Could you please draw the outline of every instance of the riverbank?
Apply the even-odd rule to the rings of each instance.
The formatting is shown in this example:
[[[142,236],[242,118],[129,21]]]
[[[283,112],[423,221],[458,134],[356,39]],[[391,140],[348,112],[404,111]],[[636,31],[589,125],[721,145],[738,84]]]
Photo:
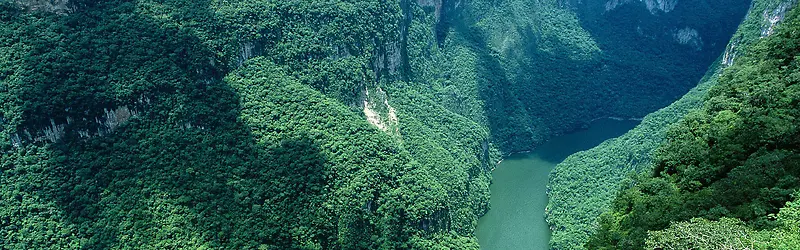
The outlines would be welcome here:
[[[633,120],[601,119],[595,121],[586,129],[556,137],[541,145],[535,150],[525,153],[516,153],[506,156],[499,162],[493,172],[493,183],[490,187],[491,191],[491,208],[479,221],[476,233],[482,249],[547,249],[550,236],[550,229],[544,218],[544,210],[547,204],[546,190],[550,172],[555,166],[568,156],[576,152],[588,149],[597,145],[607,139],[619,136],[637,125],[639,121]]]

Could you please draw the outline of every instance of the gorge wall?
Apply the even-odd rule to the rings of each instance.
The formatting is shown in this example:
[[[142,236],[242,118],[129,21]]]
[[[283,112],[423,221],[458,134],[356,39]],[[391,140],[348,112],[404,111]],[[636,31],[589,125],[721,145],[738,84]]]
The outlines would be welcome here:
[[[779,24],[780,19],[770,19],[785,11],[786,6],[792,6],[795,1],[754,1],[746,17],[728,43],[724,53],[708,71],[698,85],[676,102],[645,117],[640,125],[621,137],[610,140],[597,147],[571,156],[557,166],[550,177],[549,202],[547,210],[547,219],[553,230],[551,245],[554,249],[582,249],[590,236],[596,229],[598,216],[609,209],[620,188],[630,184],[630,178],[637,173],[649,173],[652,169],[652,160],[657,148],[664,143],[669,128],[683,119],[690,111],[700,108],[707,99],[706,94],[718,81],[719,76],[724,68],[728,67],[752,45],[766,35],[764,31],[774,26],[772,20]]]
[[[724,51],[726,43],[749,7],[749,0],[682,4],[675,1],[571,1],[549,2],[514,1],[469,1],[452,26],[452,34],[440,49],[444,50],[469,49],[478,64],[477,81],[494,140],[505,153],[528,150],[550,137],[582,127],[589,121],[601,117],[639,118],[669,104],[695,85],[710,64]],[[421,72],[428,69],[416,69],[411,72]]]
[[[3,245],[24,248],[173,248],[306,248],[310,249],[405,248],[478,249],[473,233],[478,217],[487,211],[491,170],[502,155],[530,149],[551,137],[574,130],[600,116],[640,117],[672,102],[692,86],[717,55],[748,7],[744,0],[720,5],[692,5],[668,1],[620,2],[608,10],[606,2],[446,0],[350,1],[187,1],[0,1],[0,113],[2,117],[0,180],[3,189],[0,230]]]

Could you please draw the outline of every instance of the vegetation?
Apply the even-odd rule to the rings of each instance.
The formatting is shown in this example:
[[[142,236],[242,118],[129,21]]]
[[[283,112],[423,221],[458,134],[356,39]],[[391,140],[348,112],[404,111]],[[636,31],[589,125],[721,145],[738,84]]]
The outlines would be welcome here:
[[[798,227],[798,210],[796,202],[789,202],[780,211],[776,217],[776,229],[757,231],[746,226],[741,220],[724,217],[716,221],[711,221],[701,218],[695,218],[687,222],[681,222],[673,223],[668,229],[651,232],[646,242],[646,248],[651,249],[771,249],[795,249],[800,243],[800,231]]]
[[[800,41],[798,11],[794,9],[774,34],[755,43],[746,54],[725,70],[719,78],[719,83],[712,87],[705,99],[703,107],[686,115],[684,119],[670,128],[667,134],[667,141],[655,152],[653,172],[648,175],[634,179],[631,186],[622,189],[613,204],[613,209],[601,216],[599,229],[586,245],[590,248],[638,249],[646,246],[672,246],[679,243],[699,249],[717,249],[736,240],[769,249],[797,249],[797,239],[796,208],[789,202],[799,188],[798,156],[799,138],[795,119],[800,113],[796,104],[800,98],[797,82],[798,63],[795,59],[800,51]],[[729,234],[730,240],[726,242],[711,235],[689,237],[692,233],[712,230],[723,227],[729,232],[717,229],[716,233]],[[671,236],[679,236],[678,243]]]
[[[597,27],[581,28],[589,14],[548,1],[442,1],[441,5],[405,0],[290,0],[114,0],[110,1],[70,0],[68,9],[58,13],[22,8],[17,1],[0,1],[0,199],[0,246],[18,249],[127,249],[131,248],[266,249],[478,249],[473,233],[478,219],[488,208],[490,170],[501,155],[532,148],[554,135],[567,132],[599,116],[640,116],[668,103],[698,79],[711,59],[682,64],[686,55],[717,55],[723,46],[708,46],[699,52],[673,42],[657,44],[655,51],[633,52],[639,44],[613,40],[624,25],[610,33],[598,32]],[[710,40],[725,38],[735,25],[744,0],[719,8],[698,8],[720,19],[716,25],[692,19],[691,25],[722,27]],[[697,15],[690,10],[681,10],[673,18]]]
[[[652,14],[638,2],[617,10],[604,12],[607,1],[470,1],[472,8],[466,9],[461,17],[464,21],[453,26],[454,34],[471,47],[479,66],[477,73],[493,138],[504,152],[527,151],[556,134],[562,134],[579,128],[594,119],[604,117],[639,118],[673,102],[697,84],[713,61],[725,49],[725,44],[744,16],[750,1],[711,1],[700,4],[687,4],[669,13]],[[708,43],[698,50],[688,45],[676,43],[668,30],[688,27],[699,28]],[[575,2],[572,7],[563,5],[568,2]]]
[[[555,249],[580,249],[588,239],[596,225],[596,218],[602,213],[607,210],[623,181],[631,177],[627,174],[646,171],[653,152],[658,144],[662,142],[668,126],[677,121],[690,110],[700,105],[703,95],[716,80],[712,78],[703,80],[700,84],[679,100],[667,107],[645,117],[639,125],[622,136],[609,140],[590,150],[579,152],[570,156],[562,162],[551,173],[548,191],[549,200],[546,211],[546,217],[552,229],[551,247]]]
[[[359,105],[363,89],[375,91],[377,83],[390,84],[391,79],[377,80],[382,67],[368,67],[385,39],[394,35],[399,9],[381,1],[337,1],[336,6],[314,1],[229,2],[225,1],[75,1],[76,11],[67,15],[24,11],[5,1],[2,5],[0,97],[3,101],[2,166],[0,180],[3,184],[0,241],[3,246],[20,249],[105,248],[269,248],[288,249],[439,248],[478,249],[472,233],[479,215],[488,209],[489,164],[499,156],[489,143],[487,130],[414,92],[397,93],[397,115],[401,120],[396,134],[381,131],[364,120]]]
[[[704,97],[710,88],[717,84],[720,71],[729,63],[733,55],[740,56],[747,54],[747,48],[762,37],[762,27],[769,27],[763,17],[763,13],[773,10],[787,3],[768,1],[754,1],[752,9],[733,37],[726,52],[709,70],[707,74],[695,88],[671,105],[649,115],[642,120],[641,124],[623,136],[608,141],[595,148],[572,155],[556,167],[551,174],[549,200],[547,211],[547,218],[553,230],[551,245],[554,249],[581,249],[597,226],[597,217],[609,209],[620,187],[628,185],[625,180],[630,178],[629,173],[649,172],[652,168],[653,154],[660,145],[665,142],[667,131],[671,125],[681,120],[690,111],[703,105]]]

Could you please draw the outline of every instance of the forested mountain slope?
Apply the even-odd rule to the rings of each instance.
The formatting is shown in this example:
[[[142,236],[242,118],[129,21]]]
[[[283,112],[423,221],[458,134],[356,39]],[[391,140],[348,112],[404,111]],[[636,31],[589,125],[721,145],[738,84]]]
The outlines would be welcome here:
[[[377,85],[391,61],[378,62],[397,35],[401,6],[378,1],[101,1],[72,1],[68,13],[34,12],[9,2],[2,3],[2,89],[3,110],[2,167],[2,246],[21,249],[62,248],[350,248],[478,248],[472,233],[477,217],[487,209],[489,162],[493,162],[486,129],[412,91],[396,95],[398,110],[391,107]],[[379,114],[373,121],[365,117],[368,112]],[[381,128],[369,122],[388,124]]]
[[[532,148],[549,137],[575,129],[595,118],[606,116],[638,117],[667,104],[691,86],[723,46],[713,42],[727,40],[746,9],[747,1],[708,1],[707,5],[653,11],[645,4],[635,2],[597,14],[596,1],[575,3],[553,1],[361,0],[290,1],[276,0],[156,0],[70,1],[0,0],[0,191],[0,246],[19,249],[127,248],[426,249],[478,249],[473,233],[478,217],[488,209],[490,170],[501,155]],[[610,34],[591,23],[607,22]],[[649,25],[638,31],[630,25],[644,21]],[[701,58],[689,63],[681,62],[686,55]],[[687,18],[702,14],[709,19]],[[632,43],[646,37],[645,44]]]
[[[613,9],[607,9],[601,0],[577,1],[493,1],[475,0],[466,2],[463,13],[452,24],[454,42],[444,44],[445,51],[460,47],[468,48],[471,53],[457,59],[477,63],[476,79],[483,100],[492,136],[504,152],[528,150],[555,134],[560,134],[579,128],[594,119],[605,117],[639,118],[671,103],[695,86],[714,59],[721,53],[749,6],[747,0],[727,1],[677,2],[674,9],[649,11],[644,1],[630,1]],[[682,29],[694,35],[683,37]]]
[[[604,216],[601,231],[595,235],[589,248],[642,248],[648,230],[663,229],[672,221],[682,221],[695,216],[713,219],[740,213],[775,214],[792,192],[790,188],[773,190],[783,197],[772,201],[772,207],[757,204],[749,211],[738,201],[720,201],[706,212],[696,212],[700,203],[679,200],[651,199],[647,201],[633,198],[632,194],[660,197],[671,192],[656,188],[662,186],[647,178],[623,181],[631,176],[625,173],[649,173],[654,163],[681,162],[695,166],[682,156],[676,156],[675,152],[695,152],[702,155],[705,150],[683,144],[675,147],[664,146],[656,154],[656,149],[663,143],[670,145],[690,138],[676,136],[682,125],[716,130],[725,127],[705,121],[698,122],[695,118],[700,111],[689,111],[699,108],[703,110],[713,105],[710,101],[721,99],[714,96],[729,86],[732,76],[757,60],[769,61],[764,51],[779,51],[784,46],[774,47],[777,43],[794,44],[790,38],[760,38],[772,35],[780,25],[784,36],[797,30],[793,17],[785,24],[779,25],[790,8],[794,5],[794,1],[754,1],[747,19],[743,22],[716,66],[711,67],[706,77],[695,89],[673,104],[646,117],[638,127],[621,137],[608,141],[593,149],[573,155],[558,166],[551,175],[550,200],[548,207],[548,220],[555,231],[551,243],[555,249],[580,249],[595,229],[598,215],[609,208],[620,187],[625,188],[635,184],[634,188],[623,192],[614,204],[614,212]],[[718,222],[694,219],[692,224],[677,224],[667,231],[652,234],[646,248],[683,249],[715,249],[747,246],[733,244],[752,242],[754,231],[735,220],[725,219]],[[761,233],[759,244],[791,243],[792,234],[784,234],[796,229],[789,228]],[[746,79],[756,79],[761,75],[777,78],[778,74],[766,73],[781,67],[766,67],[737,74]],[[777,220],[770,219],[772,225],[791,225],[793,209],[788,204]],[[771,91],[773,87],[761,88],[757,80],[740,80],[757,92]],[[746,195],[739,193],[732,195],[748,201],[759,195],[767,196],[755,200],[775,196],[763,189],[765,193]],[[754,192],[759,189],[732,185],[728,190],[740,190],[745,193]],[[715,178],[698,178],[692,173],[697,184],[704,182],[716,182]],[[747,130],[753,133],[766,133],[760,126],[750,126]],[[671,207],[677,209],[656,214],[654,209]],[[695,194],[719,196],[706,189]],[[711,133],[696,130],[691,133],[700,136]],[[712,141],[706,147],[726,147]],[[793,126],[784,122],[780,127],[791,130]],[[746,239],[731,237],[741,231]],[[781,115],[767,120],[777,121],[787,117]],[[743,130],[728,136],[744,136]],[[674,155],[671,161],[666,160],[664,155]],[[698,201],[709,197],[692,196]],[[690,173],[700,168],[688,167]],[[681,177],[665,177],[657,180],[671,179]],[[742,109],[752,104],[741,104]],[[705,159],[708,154],[694,159]],[[749,176],[753,182],[759,178]],[[649,226],[645,230],[641,223]],[[791,49],[783,54],[791,54]]]
[[[650,175],[635,179],[631,186],[620,193],[614,203],[613,209],[601,217],[599,230],[588,243],[589,248],[606,248],[629,249],[642,247],[646,238],[648,247],[712,249],[752,246],[761,249],[794,249],[800,247],[797,206],[787,202],[796,199],[800,188],[800,136],[797,119],[800,114],[800,78],[797,58],[800,53],[800,13],[795,8],[788,15],[785,23],[777,27],[772,35],[759,41],[748,49],[747,53],[722,72],[718,84],[709,90],[702,108],[692,111],[668,130],[666,143],[660,146],[654,156],[654,169]],[[689,235],[706,231],[716,232],[720,235]],[[677,223],[694,219],[690,223]]]

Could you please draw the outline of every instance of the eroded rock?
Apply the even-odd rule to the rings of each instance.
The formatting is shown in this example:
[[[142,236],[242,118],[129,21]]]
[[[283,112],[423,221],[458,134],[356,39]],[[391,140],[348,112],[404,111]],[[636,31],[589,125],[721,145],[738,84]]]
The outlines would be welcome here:
[[[69,0],[16,0],[15,3],[23,9],[29,11],[41,11],[54,13],[61,14],[68,14],[74,12],[74,7],[70,4]]]

